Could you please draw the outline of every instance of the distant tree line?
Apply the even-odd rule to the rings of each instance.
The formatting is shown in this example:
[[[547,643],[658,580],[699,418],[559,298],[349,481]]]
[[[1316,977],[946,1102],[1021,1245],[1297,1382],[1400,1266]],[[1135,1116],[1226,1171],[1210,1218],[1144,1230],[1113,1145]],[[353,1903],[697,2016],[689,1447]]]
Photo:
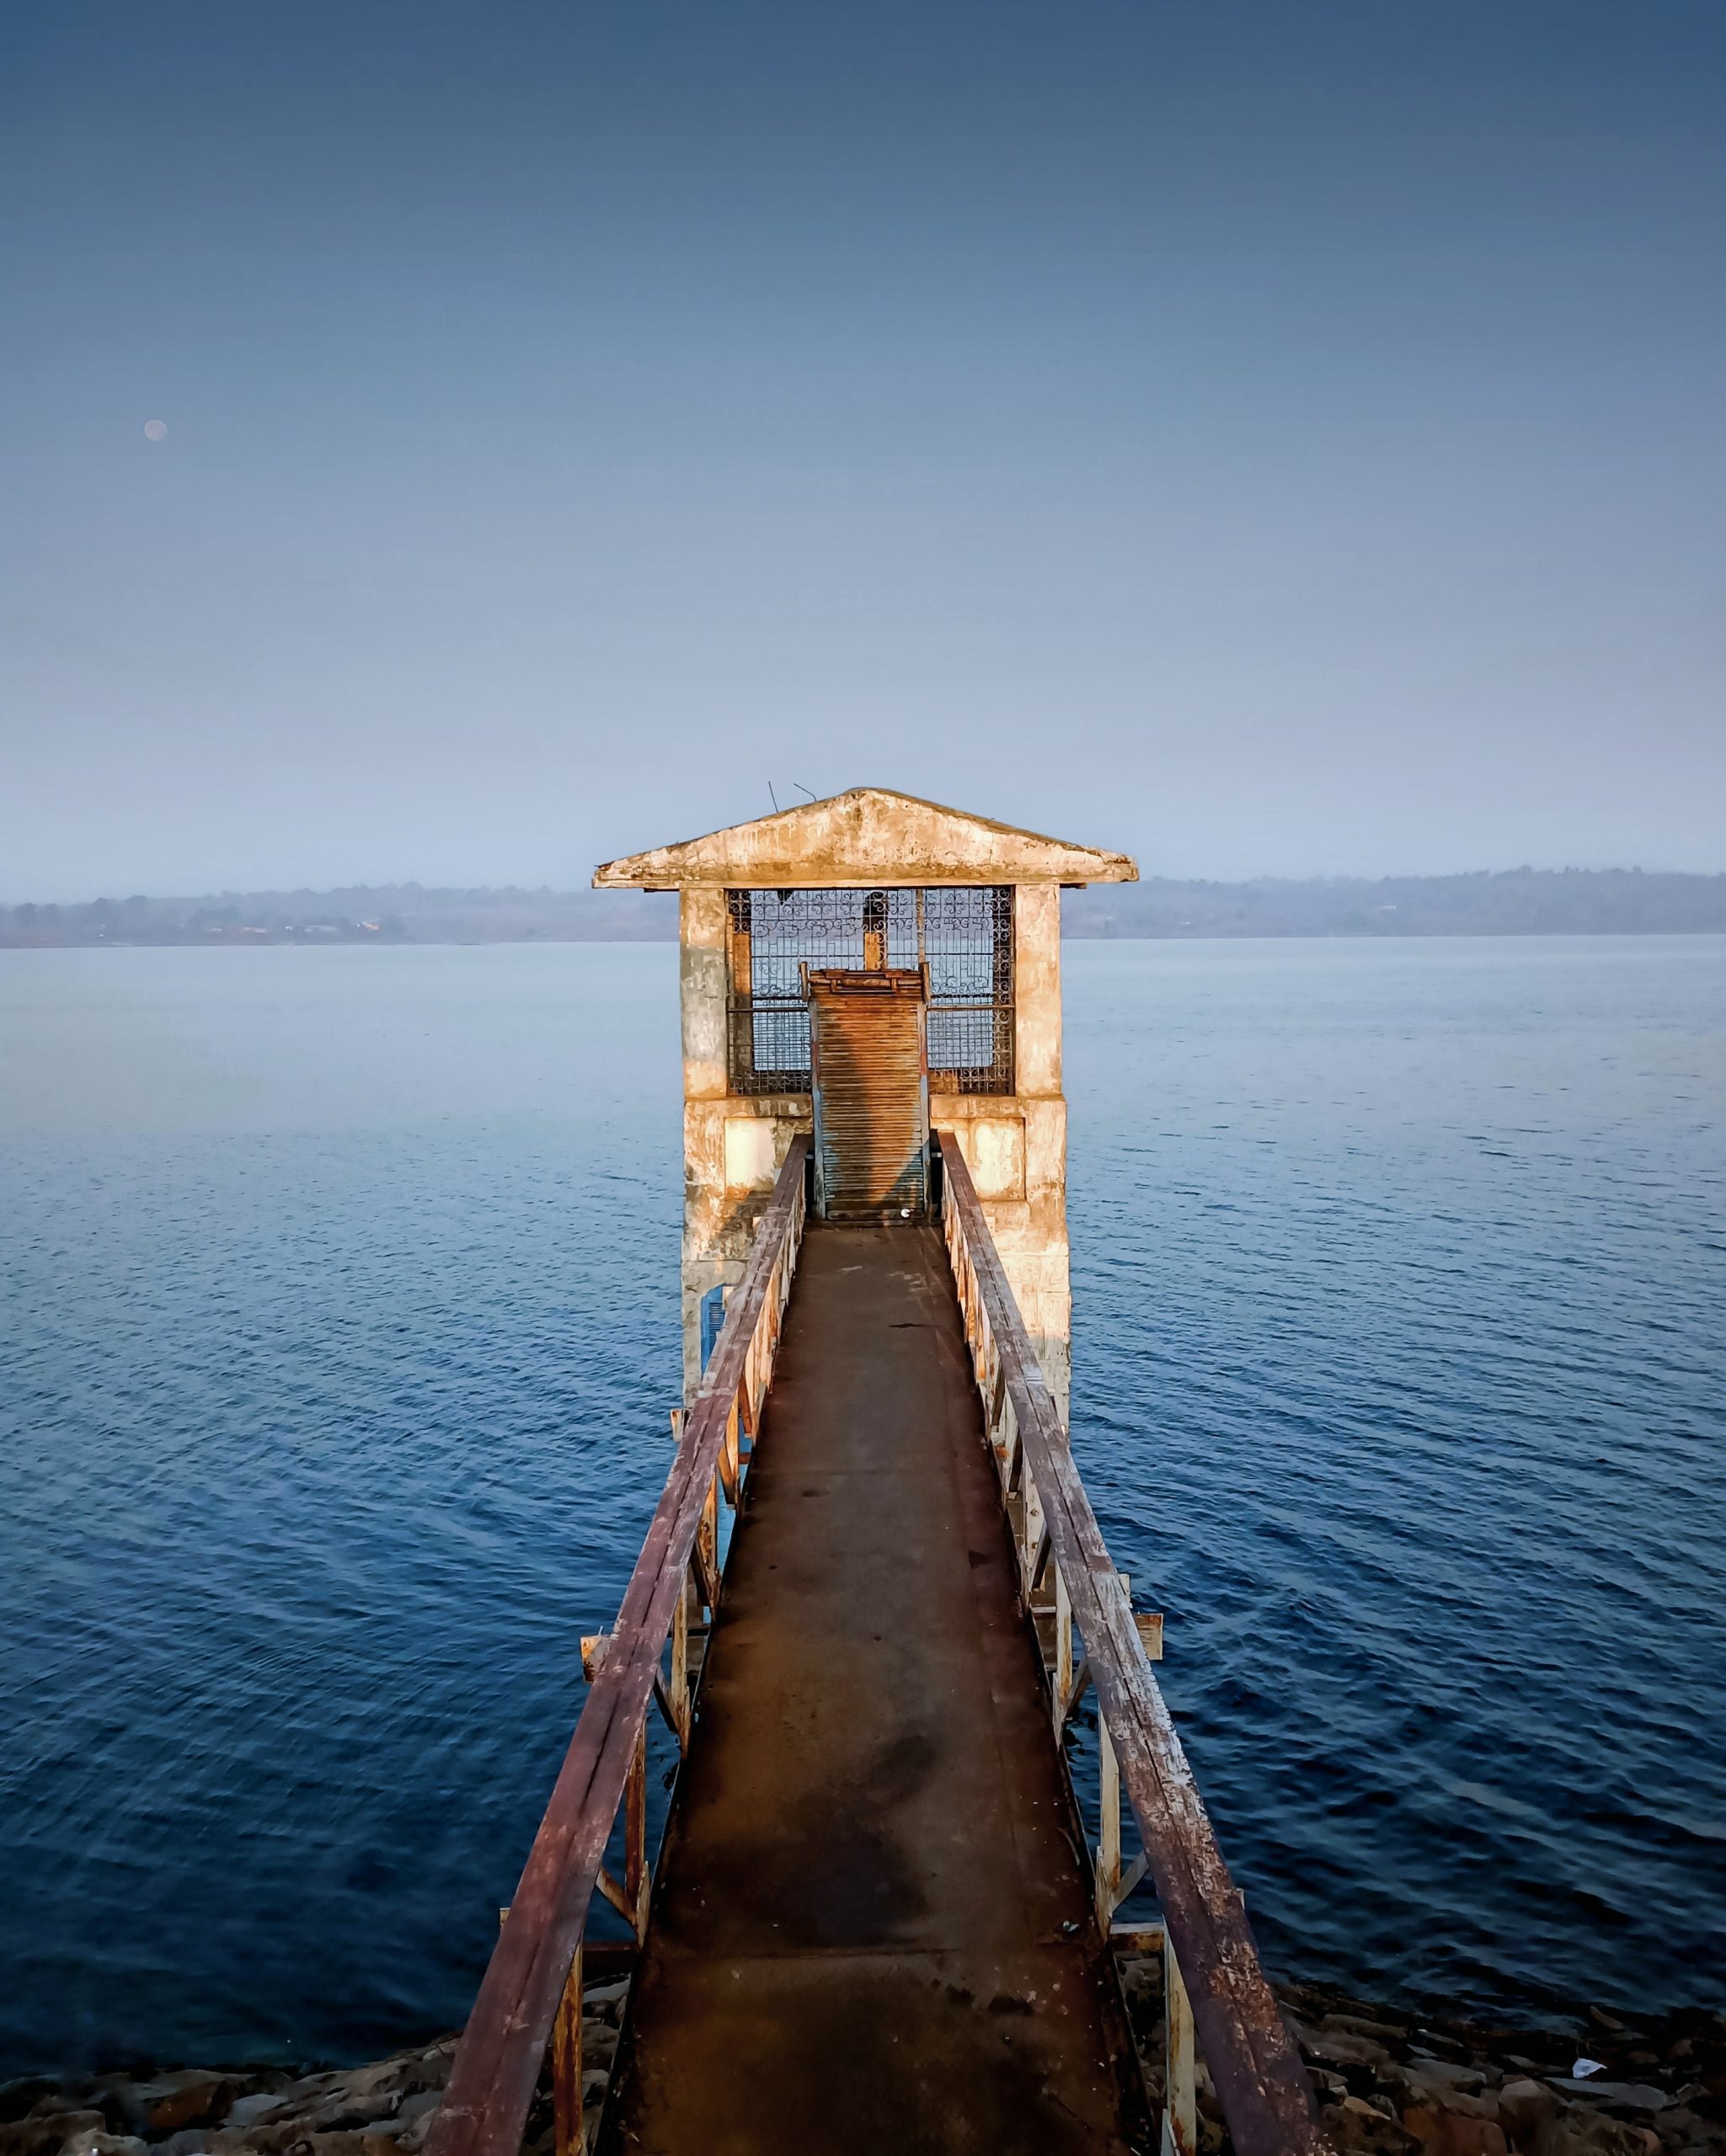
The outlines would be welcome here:
[[[0,946],[267,944],[676,940],[677,919],[675,897],[623,892],[438,889],[410,883],[176,898],[99,899],[78,905],[24,904],[0,908]]]
[[[1726,875],[1527,868],[1451,876],[1214,882],[1159,878],[1067,894],[1064,930],[1070,937],[1143,938],[1726,932]],[[438,889],[412,883],[308,890],[0,906],[0,947],[603,941],[674,941],[677,902],[672,895],[622,891]]]
[[[1098,886],[1067,897],[1064,929],[1071,936],[1132,937],[1349,937],[1726,932],[1726,876],[1616,870],[1524,869],[1381,879],[1323,878],[1230,883],[1152,878],[1135,885]]]

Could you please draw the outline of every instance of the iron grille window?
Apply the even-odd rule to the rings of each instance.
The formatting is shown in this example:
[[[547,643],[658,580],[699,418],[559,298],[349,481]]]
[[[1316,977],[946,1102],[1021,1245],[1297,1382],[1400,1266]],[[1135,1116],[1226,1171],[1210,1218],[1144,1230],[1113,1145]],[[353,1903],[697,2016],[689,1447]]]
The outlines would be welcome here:
[[[1013,889],[1009,886],[729,891],[730,981],[729,1051],[730,1090],[740,1094],[809,1092],[811,1084],[809,1015],[802,986],[802,969],[929,968],[927,1039],[932,1091],[1009,1094],[1013,1089]]]

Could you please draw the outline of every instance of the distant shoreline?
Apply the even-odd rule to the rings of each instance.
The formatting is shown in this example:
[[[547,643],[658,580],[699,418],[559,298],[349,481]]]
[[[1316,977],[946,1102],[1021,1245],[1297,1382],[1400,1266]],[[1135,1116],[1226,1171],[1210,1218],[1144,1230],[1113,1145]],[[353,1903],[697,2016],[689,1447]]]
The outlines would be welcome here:
[[[382,946],[423,949],[583,946],[674,947],[676,935],[632,936],[555,933],[504,936],[417,935],[398,937],[345,936],[323,937],[285,933],[246,937],[161,936],[38,939],[0,937],[0,952],[61,950],[190,948],[350,948]],[[1499,930],[1440,928],[1377,934],[1369,931],[1272,930],[1199,931],[1107,931],[1063,929],[1062,942],[1082,943],[1317,942],[1403,942],[1451,941],[1504,942],[1535,938],[1576,941],[1681,937],[1701,938],[1726,935],[1726,923],[1717,928],[1512,928]]]
[[[1523,870],[1429,877],[1280,879],[1227,883],[1163,878],[1068,891],[1063,903],[1063,935],[1071,939],[1167,940],[1328,937],[1368,938],[1726,933],[1726,875],[1614,870]],[[678,905],[674,894],[623,891],[430,888],[412,884],[98,900],[82,904],[0,905],[0,947],[43,947],[607,942],[676,942]]]

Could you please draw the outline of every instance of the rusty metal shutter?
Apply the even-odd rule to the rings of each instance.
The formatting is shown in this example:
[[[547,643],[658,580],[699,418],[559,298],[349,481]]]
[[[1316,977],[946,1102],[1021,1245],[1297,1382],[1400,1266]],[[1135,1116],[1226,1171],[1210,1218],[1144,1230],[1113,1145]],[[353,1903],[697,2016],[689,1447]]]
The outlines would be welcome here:
[[[926,1032],[927,982],[921,969],[867,971],[811,970],[807,976],[811,1028],[817,1205],[823,1216],[839,1222],[923,1217],[927,1205],[928,1116]]]

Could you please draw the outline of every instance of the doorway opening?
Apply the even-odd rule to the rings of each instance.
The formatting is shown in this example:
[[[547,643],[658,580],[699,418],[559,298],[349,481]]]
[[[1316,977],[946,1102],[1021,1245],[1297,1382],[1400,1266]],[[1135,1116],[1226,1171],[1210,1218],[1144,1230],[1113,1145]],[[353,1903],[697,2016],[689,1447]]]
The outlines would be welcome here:
[[[804,977],[810,1033],[815,1201],[818,1214],[831,1221],[891,1223],[926,1218],[929,1195],[929,1085],[927,1065],[928,979],[923,969],[805,969]]]

